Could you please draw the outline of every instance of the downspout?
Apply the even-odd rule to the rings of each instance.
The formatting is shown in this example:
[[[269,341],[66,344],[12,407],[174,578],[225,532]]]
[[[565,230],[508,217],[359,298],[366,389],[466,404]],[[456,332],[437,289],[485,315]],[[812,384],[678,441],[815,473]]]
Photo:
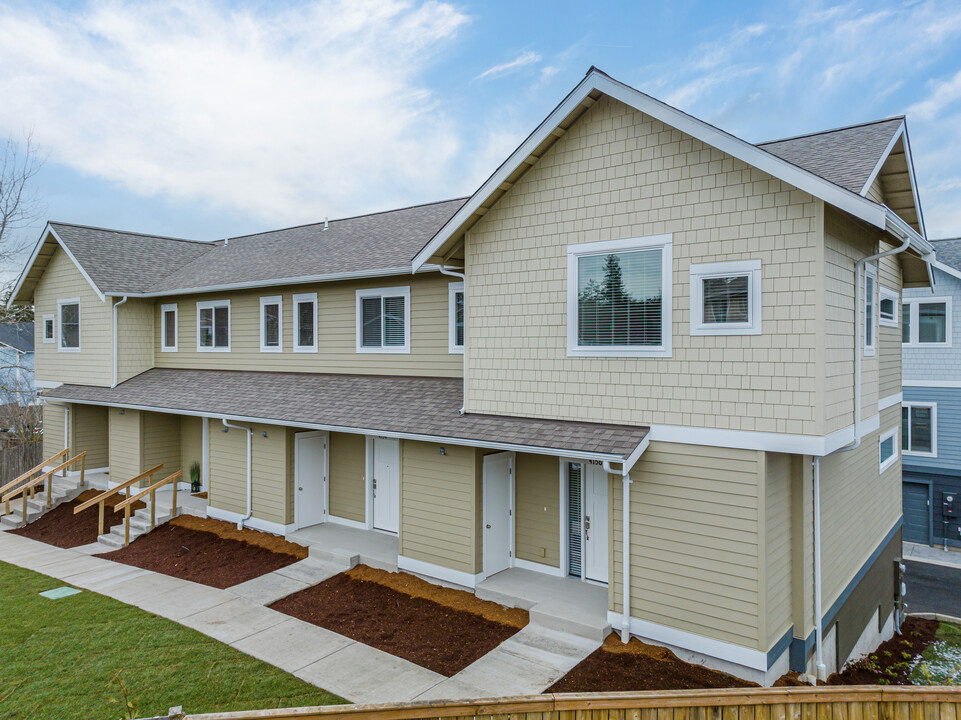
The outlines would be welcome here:
[[[814,535],[813,543],[814,565],[814,608],[816,621],[815,625],[816,669],[818,680],[825,680],[827,675],[823,657],[823,635],[821,551],[820,512],[820,456],[814,456],[813,461]]]
[[[113,375],[111,388],[115,388],[118,383],[118,307],[127,302],[129,296],[125,295],[119,302],[113,304]]]
[[[247,508],[246,515],[241,518],[237,524],[238,530],[242,530],[246,521],[252,516],[252,429],[248,427],[232,424],[223,417],[222,421],[225,428],[231,428],[246,431],[247,435]]]
[[[610,465],[610,461],[603,461],[603,470],[609,474],[619,474],[622,478],[622,618],[620,635],[623,643],[628,643],[630,639],[630,591],[631,587],[630,566],[630,486],[632,482],[629,472],[623,466],[621,470],[613,470]]]
[[[464,272],[459,272],[449,268],[442,264],[438,267],[442,274],[460,279],[464,286],[464,313],[465,317],[464,330],[464,346],[462,356],[462,405],[459,411],[459,415],[464,415],[466,411],[466,386],[467,382],[466,363],[467,327],[466,317],[467,313],[466,276]]]

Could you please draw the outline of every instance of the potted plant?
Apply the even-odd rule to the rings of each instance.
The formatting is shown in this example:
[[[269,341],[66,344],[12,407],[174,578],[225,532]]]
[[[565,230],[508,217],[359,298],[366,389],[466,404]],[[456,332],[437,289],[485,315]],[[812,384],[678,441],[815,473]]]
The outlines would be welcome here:
[[[201,472],[199,463],[195,461],[190,467],[191,493],[199,493],[201,489],[200,472]]]

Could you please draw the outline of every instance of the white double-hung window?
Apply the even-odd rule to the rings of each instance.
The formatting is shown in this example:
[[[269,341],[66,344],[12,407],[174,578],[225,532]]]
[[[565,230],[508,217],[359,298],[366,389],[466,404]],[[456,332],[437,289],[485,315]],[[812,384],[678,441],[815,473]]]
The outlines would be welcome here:
[[[317,352],[317,293],[305,293],[293,295],[294,319],[294,352]]]
[[[161,352],[176,352],[178,348],[178,312],[176,304],[163,304],[161,308]]]
[[[671,353],[671,330],[672,235],[667,234],[638,238],[580,244],[568,246],[568,356],[619,357],[669,357]]]
[[[80,305],[79,298],[58,300],[59,328],[59,341],[58,351],[67,352],[79,352],[81,348]]]
[[[260,352],[283,352],[282,296],[260,297]]]
[[[902,424],[901,443],[903,454],[908,455],[937,457],[937,404],[929,402],[922,403],[916,402],[902,402]]]
[[[902,343],[907,346],[950,347],[952,343],[952,297],[934,297],[932,298],[903,298],[902,303]]]
[[[45,314],[42,316],[43,326],[43,343],[51,343],[55,342],[55,314]]]
[[[748,260],[705,264],[691,264],[690,269],[691,313],[690,318],[690,335],[742,335],[761,334],[761,260]]]
[[[465,291],[463,282],[449,283],[449,352],[462,354],[464,350],[465,338]]]
[[[410,353],[410,286],[356,290],[356,351],[360,353]]]
[[[230,352],[230,300],[217,300],[215,301],[202,301],[197,303],[197,348],[199,352]]]

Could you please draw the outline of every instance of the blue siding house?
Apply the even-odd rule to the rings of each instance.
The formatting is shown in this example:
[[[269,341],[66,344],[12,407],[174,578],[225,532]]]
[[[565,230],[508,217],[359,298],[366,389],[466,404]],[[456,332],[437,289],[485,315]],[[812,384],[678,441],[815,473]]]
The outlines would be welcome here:
[[[17,322],[15,323],[0,323],[0,405],[14,404],[19,405],[30,405],[37,403],[37,390],[34,379],[34,327],[32,322]]]
[[[903,499],[904,522],[903,533],[905,542],[940,544],[961,548],[961,239],[934,241],[937,257],[933,270],[935,283],[934,289],[903,289],[901,310],[903,393],[902,409]]]

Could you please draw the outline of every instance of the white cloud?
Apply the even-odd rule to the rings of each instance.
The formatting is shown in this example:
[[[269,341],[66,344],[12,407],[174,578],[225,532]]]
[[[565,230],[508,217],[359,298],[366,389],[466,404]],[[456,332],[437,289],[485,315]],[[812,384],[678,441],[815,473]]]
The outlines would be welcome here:
[[[493,66],[484,71],[474,78],[476,80],[487,78],[496,78],[504,76],[526,66],[541,61],[541,54],[531,51],[525,51],[512,61]]]
[[[961,100],[961,71],[958,71],[953,77],[935,84],[931,93],[923,100],[909,107],[907,112],[909,116],[915,117],[926,120],[933,118],[949,106]]]
[[[459,141],[437,100],[419,82],[420,75],[469,19],[448,3],[389,0],[317,0],[299,9],[263,4],[251,9],[229,8],[212,0],[168,4],[95,3],[73,12],[48,7],[0,7],[0,136],[32,126],[37,142],[50,150],[52,161],[119,184],[141,194],[203,200],[270,220],[293,222],[382,207],[410,185],[445,198]]]

